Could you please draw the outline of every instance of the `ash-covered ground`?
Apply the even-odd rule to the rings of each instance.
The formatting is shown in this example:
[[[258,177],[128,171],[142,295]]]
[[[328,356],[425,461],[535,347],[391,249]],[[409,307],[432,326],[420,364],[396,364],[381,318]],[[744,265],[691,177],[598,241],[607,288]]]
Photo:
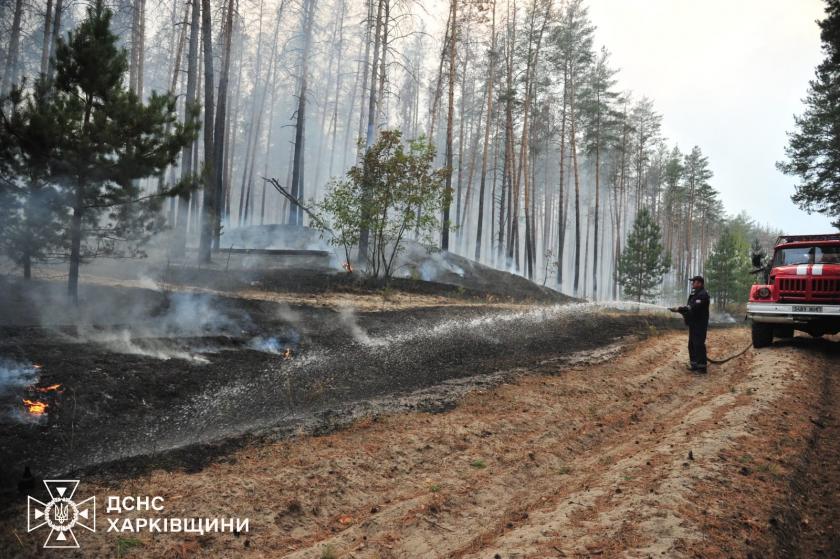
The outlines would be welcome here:
[[[469,305],[456,299],[446,304],[364,312],[321,305],[279,303],[203,292],[163,290],[152,282],[146,287],[84,285],[78,308],[65,303],[62,282],[38,281],[28,284],[7,277],[2,280],[0,328],[0,494],[11,495],[26,465],[37,478],[108,469],[111,475],[129,475],[155,467],[198,469],[212,459],[256,437],[283,437],[297,432],[327,431],[345,423],[359,407],[448,381],[516,368],[608,344],[618,338],[679,324],[665,316],[610,312],[586,303],[541,305]],[[456,396],[444,388],[410,404],[436,411],[451,406]]]

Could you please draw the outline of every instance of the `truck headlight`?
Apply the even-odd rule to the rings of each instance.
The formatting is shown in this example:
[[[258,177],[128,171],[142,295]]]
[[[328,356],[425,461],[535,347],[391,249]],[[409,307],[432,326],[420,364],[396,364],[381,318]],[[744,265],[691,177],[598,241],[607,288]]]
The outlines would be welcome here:
[[[771,292],[769,288],[765,287],[761,287],[757,290],[756,295],[757,297],[762,299],[766,299],[770,298]]]

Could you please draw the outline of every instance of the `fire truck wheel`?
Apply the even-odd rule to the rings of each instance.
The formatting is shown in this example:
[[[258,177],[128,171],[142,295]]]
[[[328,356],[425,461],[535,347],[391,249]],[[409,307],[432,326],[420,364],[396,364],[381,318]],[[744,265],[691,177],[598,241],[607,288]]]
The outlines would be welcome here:
[[[774,329],[772,324],[757,323],[753,321],[752,326],[752,341],[753,347],[758,348],[765,347],[772,344]]]
[[[794,337],[794,328],[791,326],[778,326],[774,328],[774,336],[780,338],[790,338]]]

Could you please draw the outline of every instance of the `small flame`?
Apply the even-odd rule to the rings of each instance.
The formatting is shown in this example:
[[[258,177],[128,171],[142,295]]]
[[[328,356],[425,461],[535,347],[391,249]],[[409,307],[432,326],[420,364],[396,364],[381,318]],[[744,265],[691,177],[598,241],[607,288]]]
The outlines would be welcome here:
[[[46,393],[51,392],[58,391],[62,388],[62,384],[54,384],[44,387],[39,387],[35,386],[31,387],[34,391],[42,393]]]
[[[349,261],[345,261],[342,265],[343,269],[349,273],[352,273],[353,271],[352,265],[351,265]]]
[[[33,369],[39,370],[43,368],[43,366],[42,364],[34,363],[32,366]]]
[[[23,403],[27,409],[28,413],[34,416],[40,416],[47,412],[46,411],[48,404],[44,402],[34,400],[22,399]]]
[[[282,355],[283,359],[287,360],[292,358],[293,353],[292,352],[291,348],[287,347],[283,352]]]

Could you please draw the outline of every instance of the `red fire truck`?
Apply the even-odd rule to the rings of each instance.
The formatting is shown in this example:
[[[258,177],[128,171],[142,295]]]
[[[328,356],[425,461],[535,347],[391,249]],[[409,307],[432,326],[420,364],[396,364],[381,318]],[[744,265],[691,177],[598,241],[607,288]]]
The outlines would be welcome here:
[[[816,337],[826,334],[834,334],[840,331],[840,234],[819,235],[791,235],[779,237],[776,241],[772,260],[765,264],[760,255],[753,255],[753,264],[763,275],[764,283],[752,286],[746,311],[752,323],[752,341],[755,348],[770,345],[775,337],[784,338],[793,336],[794,330],[799,330]]]

